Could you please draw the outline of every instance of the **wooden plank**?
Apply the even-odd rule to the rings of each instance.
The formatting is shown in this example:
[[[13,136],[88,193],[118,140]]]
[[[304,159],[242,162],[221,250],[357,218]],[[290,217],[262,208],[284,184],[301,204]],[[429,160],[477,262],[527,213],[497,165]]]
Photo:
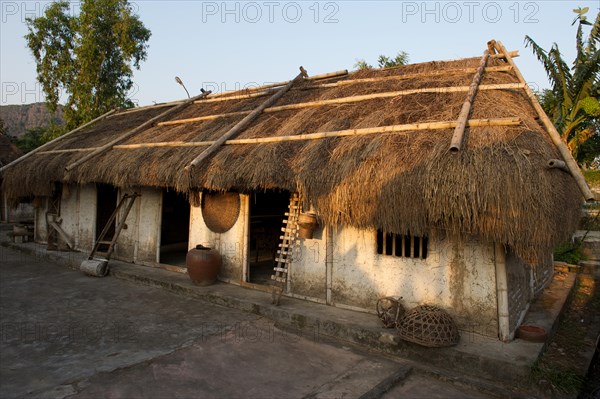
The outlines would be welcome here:
[[[70,237],[67,234],[61,227],[59,224],[52,220],[50,222],[49,220],[49,225],[55,230],[56,230],[61,237],[63,239],[70,249],[74,248],[73,242],[72,242]]]
[[[462,106],[451,141],[450,150],[452,152],[458,152],[462,146],[463,139],[466,126],[471,109],[473,101],[477,92],[477,90],[483,76],[485,66],[490,55],[490,51],[485,50],[484,54],[481,59],[479,67],[472,80],[466,99]]]
[[[67,172],[73,169],[81,164],[98,155],[111,149],[113,146],[126,139],[149,127],[156,122],[184,108],[195,100],[210,94],[210,92],[205,92],[186,101],[154,117],[135,128],[120,136],[108,143],[100,147],[69,165],[65,168]]]
[[[521,83],[525,84],[525,91],[544,126],[548,132],[551,139],[561,154],[578,186],[584,198],[588,201],[594,201],[595,198],[588,185],[577,163],[550,119],[548,117],[538,101],[536,96],[526,82],[513,60],[511,55],[501,43],[493,41],[493,44],[496,48],[498,52],[504,54],[506,60],[513,68],[514,72]]]
[[[272,96],[229,130],[194,159],[184,170],[190,171],[192,168],[200,163],[209,156],[220,148],[223,143],[244,129],[260,115],[266,108],[271,106],[277,101],[291,88],[293,84],[303,79],[307,74],[305,70],[300,66],[300,73],[284,87],[280,89]]]
[[[0,168],[0,173],[4,171],[10,167],[15,165],[19,163],[33,155],[40,153],[44,149],[66,138],[99,121],[109,116],[118,110],[116,109],[112,109],[106,113],[96,118],[91,121],[84,124],[65,134],[60,136],[49,142],[42,145],[18,158],[15,160]]]
[[[273,270],[279,272],[283,273],[287,273],[289,271],[285,268],[278,267],[274,267]]]

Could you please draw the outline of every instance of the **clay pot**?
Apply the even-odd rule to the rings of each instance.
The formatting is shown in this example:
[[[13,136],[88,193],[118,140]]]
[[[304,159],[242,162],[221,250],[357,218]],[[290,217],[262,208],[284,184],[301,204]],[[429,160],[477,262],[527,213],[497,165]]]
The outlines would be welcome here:
[[[186,264],[189,276],[193,283],[200,286],[206,286],[215,283],[221,267],[221,256],[218,251],[201,245],[198,245],[189,251],[186,256]]]
[[[298,218],[299,233],[299,237],[307,239],[312,239],[314,231],[318,225],[317,219],[315,214],[311,213],[301,213]]]
[[[531,342],[545,342],[547,336],[547,332],[542,328],[537,326],[529,325],[522,325],[518,327],[516,333],[516,337],[523,340]]]

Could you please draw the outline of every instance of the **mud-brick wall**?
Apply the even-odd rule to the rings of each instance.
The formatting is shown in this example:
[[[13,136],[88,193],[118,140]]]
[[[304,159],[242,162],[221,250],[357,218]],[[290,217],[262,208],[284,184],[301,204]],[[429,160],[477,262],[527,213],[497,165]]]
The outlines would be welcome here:
[[[549,284],[552,279],[554,271],[553,260],[552,255],[550,252],[544,259],[540,260],[538,264],[533,268],[533,295],[536,296]]]
[[[506,263],[507,283],[508,297],[509,325],[510,333],[514,332],[521,322],[524,315],[528,308],[528,305],[532,297],[532,276],[530,267],[526,264],[509,250],[506,255]]]

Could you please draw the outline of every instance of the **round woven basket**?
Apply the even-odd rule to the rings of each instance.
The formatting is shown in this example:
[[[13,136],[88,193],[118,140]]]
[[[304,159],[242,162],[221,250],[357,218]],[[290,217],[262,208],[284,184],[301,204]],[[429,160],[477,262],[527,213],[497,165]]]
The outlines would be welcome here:
[[[428,347],[441,347],[452,346],[458,344],[460,337],[458,329],[452,317],[444,310],[432,305],[422,305],[416,307],[405,313],[403,317],[398,321],[397,326],[400,338],[404,340]]]
[[[223,233],[229,230],[234,225],[238,218],[240,209],[240,199],[239,194],[230,192],[226,193],[203,193],[201,209],[203,218],[206,225],[210,230],[216,233]]]

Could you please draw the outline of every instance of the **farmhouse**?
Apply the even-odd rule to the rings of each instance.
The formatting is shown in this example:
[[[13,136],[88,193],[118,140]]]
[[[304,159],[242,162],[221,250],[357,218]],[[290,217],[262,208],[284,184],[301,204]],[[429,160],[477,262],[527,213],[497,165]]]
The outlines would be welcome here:
[[[491,42],[483,57],[306,77],[304,71],[291,81],[236,92],[201,95],[188,100],[109,113],[2,168],[3,190],[9,198],[36,197],[36,241],[89,252],[124,193],[138,193],[116,245],[115,258],[133,263],[176,270],[183,265],[186,251],[200,244],[217,249],[223,258],[220,281],[263,290],[276,273],[283,282],[283,295],[372,313],[379,297],[400,296],[406,308],[426,303],[447,309],[461,329],[504,340],[511,340],[533,297],[547,284],[552,274],[552,250],[575,230],[581,206],[590,193],[566,148],[556,138],[511,57],[499,43]],[[298,218],[309,215],[319,223],[301,237],[293,235]]]

